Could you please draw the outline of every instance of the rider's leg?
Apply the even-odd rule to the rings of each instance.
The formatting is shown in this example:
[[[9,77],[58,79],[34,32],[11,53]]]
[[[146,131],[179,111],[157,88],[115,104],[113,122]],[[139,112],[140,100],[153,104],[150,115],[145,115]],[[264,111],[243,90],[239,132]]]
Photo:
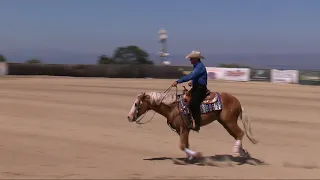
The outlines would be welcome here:
[[[202,88],[196,88],[192,93],[192,97],[190,103],[190,109],[192,113],[193,117],[194,118],[196,127],[195,130],[198,131],[200,130],[201,115],[200,106],[202,102],[205,97],[206,90]]]

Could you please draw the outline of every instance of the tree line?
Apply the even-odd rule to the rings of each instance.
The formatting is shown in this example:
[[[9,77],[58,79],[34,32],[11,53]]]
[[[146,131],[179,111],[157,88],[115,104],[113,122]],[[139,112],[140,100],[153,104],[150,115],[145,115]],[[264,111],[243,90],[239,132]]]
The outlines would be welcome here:
[[[119,47],[115,49],[112,56],[110,57],[103,55],[100,56],[98,61],[97,64],[153,64],[153,60],[152,62],[149,58],[149,54],[144,50],[137,46],[131,45],[129,46]]]
[[[30,59],[24,62],[27,64],[38,64],[42,62],[38,59],[32,58],[34,59]],[[5,56],[1,54],[0,55],[0,62],[8,62]]]
[[[154,64],[152,60],[149,59],[150,57],[148,53],[140,47],[132,45],[128,45],[130,46],[124,46],[116,48],[113,53],[112,56],[108,56],[104,54],[98,57],[97,64]],[[40,59],[34,59],[36,58],[25,61],[25,63],[30,64],[38,64],[42,63]],[[7,60],[4,56],[0,54],[0,62],[7,62]]]
[[[104,54],[100,55],[96,63],[99,64],[150,64],[154,64],[154,63],[150,58],[149,54],[146,51],[139,47],[134,45],[131,45],[127,46],[117,47],[113,52],[112,56],[108,56]],[[233,64],[221,64],[217,65],[218,67],[237,68],[251,68],[248,66],[237,64],[231,63]],[[42,63],[40,59],[39,59],[34,58],[29,60],[25,61],[26,64],[38,64]],[[4,56],[0,54],[0,62],[7,62],[7,60]]]

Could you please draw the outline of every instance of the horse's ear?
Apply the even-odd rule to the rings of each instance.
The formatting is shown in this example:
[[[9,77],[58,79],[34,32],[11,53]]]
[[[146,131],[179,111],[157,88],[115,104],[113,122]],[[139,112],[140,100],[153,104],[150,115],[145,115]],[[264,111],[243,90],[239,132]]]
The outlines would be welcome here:
[[[138,98],[140,99],[144,97],[146,95],[144,94],[146,93],[142,92],[138,94],[137,97]]]
[[[141,95],[141,99],[144,99],[146,97],[146,93],[144,92],[142,92]]]
[[[149,94],[144,92],[142,98],[142,100],[149,100],[151,98]]]

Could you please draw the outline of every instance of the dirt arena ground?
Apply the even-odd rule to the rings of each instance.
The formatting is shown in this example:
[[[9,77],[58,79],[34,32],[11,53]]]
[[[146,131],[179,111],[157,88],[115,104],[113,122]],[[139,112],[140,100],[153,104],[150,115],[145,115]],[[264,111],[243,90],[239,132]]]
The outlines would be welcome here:
[[[254,146],[245,136],[243,145],[257,161],[262,161],[266,164],[252,165],[248,163],[240,164],[232,162],[232,166],[214,167],[216,166],[178,165],[174,164],[170,158],[182,158],[186,155],[178,149],[179,138],[166,124],[165,118],[157,114],[151,123],[140,125],[128,122],[126,117],[137,94],[143,91],[157,91],[162,92],[171,84],[172,80],[139,79],[74,78],[48,77],[1,77],[0,82],[0,134],[1,178],[135,178],[152,179],[183,178],[295,178],[320,178],[319,162],[320,132],[320,87],[249,82],[245,83],[209,81],[209,89],[229,92],[239,98],[245,109],[252,118],[252,126],[254,134],[260,142]],[[190,133],[191,150],[200,151],[206,156],[221,157],[231,154],[234,141],[219,123],[215,122],[201,129],[200,133]],[[144,120],[146,121],[154,114],[150,111]]]

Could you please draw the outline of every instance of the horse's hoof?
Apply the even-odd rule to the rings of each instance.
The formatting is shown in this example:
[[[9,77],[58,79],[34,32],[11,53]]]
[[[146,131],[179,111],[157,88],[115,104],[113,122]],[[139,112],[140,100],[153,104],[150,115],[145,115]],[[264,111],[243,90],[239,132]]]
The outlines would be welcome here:
[[[203,156],[201,152],[197,152],[194,156],[196,158],[202,158]]]
[[[235,152],[231,155],[234,157],[240,157],[241,156],[239,152]]]
[[[247,157],[245,158],[250,157],[249,152],[245,149],[241,149],[240,152],[239,152],[241,157]]]
[[[242,149],[242,153],[246,155],[249,154],[247,150],[246,149]]]
[[[181,165],[187,165],[187,163],[178,159],[173,158],[172,160],[174,164]]]
[[[184,159],[188,159],[192,158],[192,156],[188,154],[186,154],[186,158]]]

